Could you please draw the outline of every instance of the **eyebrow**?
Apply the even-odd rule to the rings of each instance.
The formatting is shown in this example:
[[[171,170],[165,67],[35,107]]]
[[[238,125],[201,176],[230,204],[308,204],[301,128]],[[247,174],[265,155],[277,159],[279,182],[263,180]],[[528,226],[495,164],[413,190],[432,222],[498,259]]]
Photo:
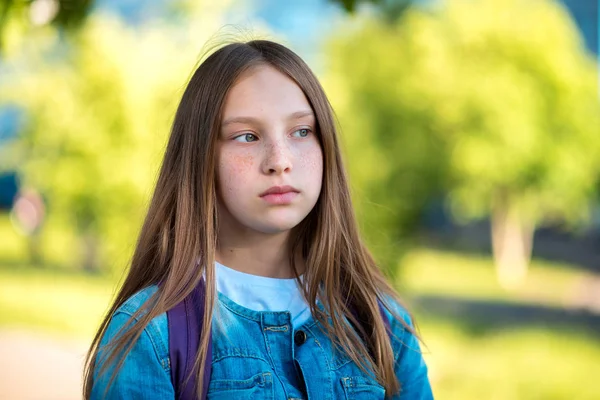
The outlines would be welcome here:
[[[228,118],[224,120],[221,126],[223,127],[230,124],[237,123],[251,123],[258,124],[259,120],[253,117],[241,116],[237,116],[239,117],[234,117]],[[291,114],[287,117],[287,120],[296,120],[305,117],[310,116],[314,116],[313,110],[304,110],[302,111],[298,111]]]

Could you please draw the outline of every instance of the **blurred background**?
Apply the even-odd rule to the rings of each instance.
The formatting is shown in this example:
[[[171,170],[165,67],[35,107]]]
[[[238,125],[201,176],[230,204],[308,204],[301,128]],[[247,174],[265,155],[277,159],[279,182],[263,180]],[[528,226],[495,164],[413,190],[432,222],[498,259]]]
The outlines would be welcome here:
[[[266,38],[283,42],[301,55],[317,73],[336,111],[361,228],[373,252],[415,314],[422,335],[434,393],[441,399],[600,399],[600,90],[598,0],[229,0],[225,1],[193,0],[1,0],[0,7],[0,399],[79,399],[83,356],[127,266],[151,194],[177,102],[201,54],[210,46],[228,41]]]

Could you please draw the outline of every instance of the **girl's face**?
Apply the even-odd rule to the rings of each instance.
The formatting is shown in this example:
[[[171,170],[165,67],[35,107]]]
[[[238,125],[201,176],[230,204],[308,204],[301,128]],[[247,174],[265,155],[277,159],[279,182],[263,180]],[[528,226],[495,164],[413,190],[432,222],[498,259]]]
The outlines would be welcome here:
[[[219,215],[220,225],[235,229],[237,233],[251,231],[270,234],[286,232],[300,223],[315,206],[321,190],[323,170],[322,152],[316,133],[316,120],[312,109],[303,92],[296,83],[273,67],[261,65],[245,73],[231,89],[226,98],[217,148],[218,152],[217,176],[219,199]]]

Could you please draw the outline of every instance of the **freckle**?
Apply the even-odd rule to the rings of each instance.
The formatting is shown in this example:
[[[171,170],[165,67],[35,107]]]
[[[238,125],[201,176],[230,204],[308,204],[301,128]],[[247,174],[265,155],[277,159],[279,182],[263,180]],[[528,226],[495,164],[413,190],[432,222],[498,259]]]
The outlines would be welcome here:
[[[236,167],[236,169],[241,167],[243,168],[247,168],[251,166],[253,162],[252,158],[253,157],[249,155],[245,155],[243,156],[234,156],[233,160]]]

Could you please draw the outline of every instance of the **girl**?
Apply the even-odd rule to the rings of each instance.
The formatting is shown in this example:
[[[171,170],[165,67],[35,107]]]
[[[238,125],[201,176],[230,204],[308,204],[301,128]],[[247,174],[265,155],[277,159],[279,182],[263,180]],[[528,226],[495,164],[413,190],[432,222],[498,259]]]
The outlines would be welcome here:
[[[162,399],[183,398],[182,390],[172,383],[168,313],[201,286],[199,306],[204,308],[198,346],[189,348],[195,361],[194,373],[187,378],[195,383],[195,398],[226,399],[432,399],[427,372],[410,318],[359,237],[330,104],[315,76],[297,55],[280,44],[259,40],[227,45],[209,56],[192,75],[177,111],[156,188],[136,248],[128,276],[93,341],[87,358],[84,391],[85,398]]]

